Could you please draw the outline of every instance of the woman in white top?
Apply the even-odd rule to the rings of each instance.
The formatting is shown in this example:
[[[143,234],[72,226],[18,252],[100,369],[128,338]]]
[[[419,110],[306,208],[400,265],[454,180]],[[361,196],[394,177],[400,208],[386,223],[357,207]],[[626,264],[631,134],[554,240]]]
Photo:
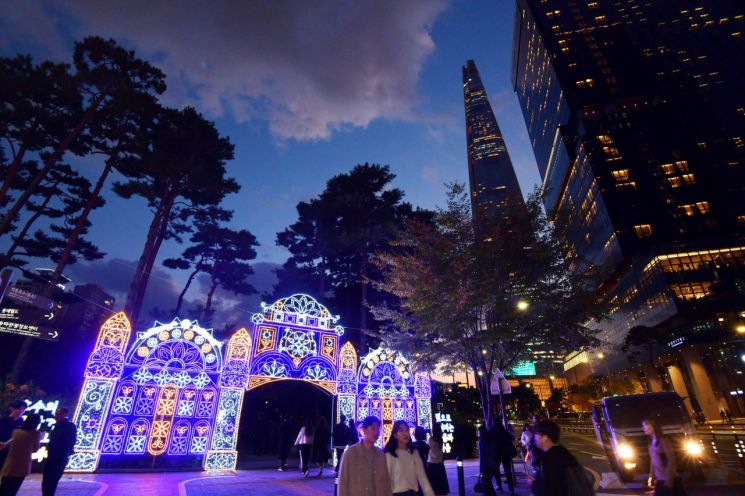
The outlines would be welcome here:
[[[386,460],[394,496],[417,496],[420,487],[425,496],[435,496],[426,474],[421,458],[412,446],[410,428],[406,421],[400,420],[394,423],[391,435],[385,446]]]
[[[304,425],[300,430],[296,439],[295,444],[298,448],[300,456],[301,471],[306,478],[309,476],[309,465],[312,447],[314,440],[314,429],[312,419],[306,419]]]

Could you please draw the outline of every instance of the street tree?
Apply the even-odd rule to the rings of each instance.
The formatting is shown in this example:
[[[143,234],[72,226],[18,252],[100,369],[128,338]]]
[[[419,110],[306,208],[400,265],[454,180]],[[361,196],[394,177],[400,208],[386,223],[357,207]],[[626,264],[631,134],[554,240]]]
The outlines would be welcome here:
[[[395,240],[396,250],[379,254],[374,261],[384,277],[375,283],[377,288],[396,297],[396,304],[372,306],[373,315],[383,324],[378,336],[388,346],[414,357],[416,364],[423,368],[467,366],[474,374],[485,422],[490,425],[493,417],[491,384],[497,369],[504,370],[527,357],[535,346],[550,345],[553,349],[574,350],[594,343],[594,332],[584,324],[603,315],[593,288],[597,287],[596,273],[588,268],[582,273],[572,272],[573,260],[564,257],[561,243],[544,215],[538,194],[534,192],[526,202],[510,201],[498,215],[484,211],[472,217],[469,198],[464,185],[455,183],[448,186],[446,207],[437,210],[433,224],[410,221]]]
[[[39,185],[35,193],[24,206],[28,213],[19,231],[11,235],[11,243],[0,261],[0,267],[8,264],[25,265],[29,257],[49,258],[53,261],[58,261],[69,243],[71,227],[79,222],[81,209],[94,198],[92,208],[98,208],[105,203],[103,199],[92,194],[90,182],[66,164],[58,164]],[[98,260],[104,255],[95,245],[81,236],[77,236],[68,255],[69,263],[73,263],[80,257],[86,260]],[[22,164],[23,171],[16,174],[15,180],[24,175],[28,178],[32,176],[39,167],[34,161],[27,161]],[[52,221],[42,229],[37,229],[31,236],[31,230],[39,220]],[[91,223],[87,222],[82,225],[81,235],[86,233]]]
[[[220,136],[213,123],[206,120],[193,108],[188,107],[182,110],[166,109],[162,110],[153,128],[151,146],[142,159],[145,166],[129,171],[129,180],[114,183],[114,192],[125,198],[140,196],[146,200],[153,213],[143,249],[138,261],[125,304],[125,310],[133,322],[137,322],[151,272],[161,245],[167,238],[181,243],[182,236],[191,231],[190,218],[199,207],[219,205],[226,195],[238,192],[240,188],[235,180],[226,176],[225,162],[233,158],[233,147],[228,138]]]
[[[134,52],[118,46],[114,40],[105,40],[99,37],[88,37],[76,43],[73,55],[75,71],[74,78],[83,101],[81,109],[74,118],[69,120],[70,126],[62,132],[63,138],[51,148],[42,166],[26,188],[15,200],[0,221],[0,233],[4,232],[43,179],[73,145],[79,148],[77,153],[87,153],[88,147],[84,139],[84,132],[98,112],[108,112],[113,102],[122,102],[139,93],[162,93],[165,89],[164,76],[162,72],[150,64],[136,57]]]
[[[359,348],[364,348],[364,331],[374,324],[369,317],[368,303],[379,303],[388,296],[371,287],[370,280],[378,275],[372,260],[374,253],[388,251],[391,242],[406,219],[415,215],[425,216],[423,212],[414,212],[410,204],[403,202],[403,193],[400,189],[391,187],[394,176],[388,166],[364,163],[356,166],[349,172],[335,176],[328,181],[324,190],[319,196],[307,202],[300,202],[297,207],[298,221],[277,235],[277,244],[288,249],[292,255],[278,273],[278,282],[275,288],[275,296],[281,296],[278,291],[298,286],[327,298],[330,304],[347,317],[346,323],[359,322]]]

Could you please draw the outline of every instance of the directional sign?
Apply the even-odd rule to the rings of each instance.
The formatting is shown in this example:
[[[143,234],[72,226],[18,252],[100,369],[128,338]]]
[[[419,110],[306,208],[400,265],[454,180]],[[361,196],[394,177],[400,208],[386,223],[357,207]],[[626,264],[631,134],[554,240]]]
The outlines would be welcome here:
[[[51,310],[55,308],[56,304],[53,300],[13,286],[8,289],[6,297],[18,303],[28,305],[46,310]]]
[[[41,325],[26,323],[10,320],[0,319],[0,332],[8,333],[23,336],[43,339],[53,341],[57,341],[59,338],[59,330],[54,328],[48,327]]]
[[[9,306],[0,306],[0,319],[8,321],[50,325],[57,321],[62,311],[57,308],[50,310],[45,310],[37,308]]]

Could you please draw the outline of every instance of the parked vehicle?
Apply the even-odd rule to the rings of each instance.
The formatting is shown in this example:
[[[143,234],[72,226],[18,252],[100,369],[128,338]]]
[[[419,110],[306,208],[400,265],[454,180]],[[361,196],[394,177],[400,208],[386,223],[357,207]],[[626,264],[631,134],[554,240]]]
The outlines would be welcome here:
[[[648,439],[642,431],[641,422],[646,418],[655,418],[675,450],[679,469],[700,477],[704,456],[703,444],[696,434],[695,427],[687,413],[681,398],[675,392],[660,392],[621,396],[613,396],[604,398],[593,407],[592,418],[596,437],[608,457],[612,467],[623,481],[629,482],[637,475],[649,475]]]

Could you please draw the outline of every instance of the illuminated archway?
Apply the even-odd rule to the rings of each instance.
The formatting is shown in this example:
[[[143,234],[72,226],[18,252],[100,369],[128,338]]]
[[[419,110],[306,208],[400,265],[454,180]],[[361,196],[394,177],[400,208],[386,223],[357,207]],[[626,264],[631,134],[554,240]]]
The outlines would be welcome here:
[[[177,318],[166,324],[156,322],[152,328],[138,333],[133,343],[128,347],[131,331],[129,320],[120,312],[104,323],[85,372],[85,381],[74,417],[79,430],[75,450],[68,466],[68,471],[95,471],[99,466],[136,467],[145,465],[145,461],[159,460],[159,467],[203,467],[209,470],[231,470],[237,463],[236,446],[244,394],[264,384],[289,380],[306,381],[336,397],[336,416],[359,419],[376,414],[384,421],[385,438],[389,434],[392,421],[403,418],[413,425],[431,426],[429,378],[425,375],[413,373],[409,362],[401,355],[382,349],[371,352],[358,363],[358,354],[350,342],[340,345],[344,329],[326,307],[308,295],[294,295],[267,305],[262,303],[262,312],[252,316],[252,330],[239,329],[230,338],[226,346],[195,321]]]

